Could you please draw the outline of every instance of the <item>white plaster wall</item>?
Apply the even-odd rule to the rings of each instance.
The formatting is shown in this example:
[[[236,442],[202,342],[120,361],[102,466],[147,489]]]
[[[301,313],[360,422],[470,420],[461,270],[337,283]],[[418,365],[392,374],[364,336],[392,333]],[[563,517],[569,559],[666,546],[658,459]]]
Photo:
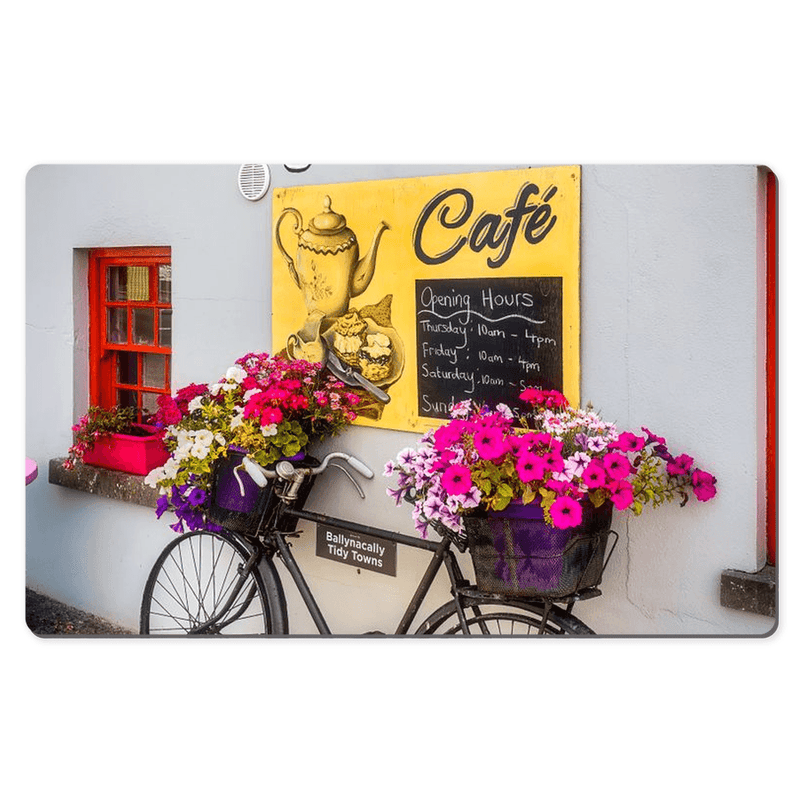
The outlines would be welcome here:
[[[629,634],[761,634],[772,628],[773,620],[719,607],[719,573],[726,568],[756,570],[764,560],[760,539],[757,419],[760,368],[757,353],[758,175],[755,167],[652,167],[592,166],[582,168],[582,398],[624,427],[646,425],[717,475],[719,494],[713,503],[663,508],[639,518],[618,514],[615,525],[622,538],[603,583],[603,596],[575,609],[597,632]],[[27,582],[32,588],[135,629],[142,588],[150,565],[172,533],[150,510],[48,485],[46,461],[67,452],[71,424],[86,402],[81,312],[74,314],[73,293],[81,290],[81,248],[136,245],[171,245],[173,254],[174,355],[173,386],[212,379],[246,351],[270,347],[270,199],[251,204],[240,196],[236,187],[237,166],[40,166],[29,172],[27,190],[27,454],[43,465],[41,477],[27,488]],[[315,558],[312,528],[294,545],[335,631],[391,630],[424,567],[424,558],[399,548],[396,579]],[[403,432],[354,429],[325,447],[352,451],[372,465],[379,477],[365,486],[365,502],[340,475],[323,475],[311,496],[311,508],[409,532],[408,511],[390,504],[381,465],[415,437]],[[525,166],[316,166],[297,176],[274,164],[272,186],[362,180]],[[307,634],[315,629],[290,590],[293,630]],[[450,598],[442,583],[424,611]]]

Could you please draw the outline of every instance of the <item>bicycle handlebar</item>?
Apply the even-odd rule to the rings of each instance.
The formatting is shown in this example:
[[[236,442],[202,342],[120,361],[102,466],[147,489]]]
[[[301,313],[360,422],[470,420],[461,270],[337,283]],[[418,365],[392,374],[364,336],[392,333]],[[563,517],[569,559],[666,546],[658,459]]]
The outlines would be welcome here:
[[[350,466],[365,478],[370,479],[374,478],[374,473],[369,467],[354,456],[340,452],[335,452],[327,455],[318,467],[311,467],[299,468],[294,466],[290,460],[279,461],[274,470],[268,470],[247,457],[242,460],[242,465],[248,474],[260,488],[264,488],[269,479],[280,478],[290,480],[299,475],[317,475],[325,471],[332,459],[342,459]]]

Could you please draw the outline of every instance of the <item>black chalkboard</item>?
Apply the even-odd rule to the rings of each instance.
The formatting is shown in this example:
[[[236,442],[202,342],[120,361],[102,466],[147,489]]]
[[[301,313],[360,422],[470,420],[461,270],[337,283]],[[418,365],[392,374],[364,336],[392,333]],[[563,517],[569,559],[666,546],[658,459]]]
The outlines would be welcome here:
[[[491,279],[441,279],[416,281],[418,416],[440,419],[448,417],[452,404],[467,399],[494,404],[502,402],[515,409],[519,393],[530,386],[563,391],[563,294],[561,277],[516,277]]]

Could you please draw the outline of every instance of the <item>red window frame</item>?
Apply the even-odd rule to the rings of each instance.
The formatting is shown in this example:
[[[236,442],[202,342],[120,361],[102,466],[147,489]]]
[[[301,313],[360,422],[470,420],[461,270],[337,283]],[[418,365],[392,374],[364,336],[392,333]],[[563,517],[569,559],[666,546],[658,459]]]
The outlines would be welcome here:
[[[89,350],[90,371],[89,380],[90,404],[106,408],[121,404],[144,408],[143,394],[170,394],[171,360],[171,343],[165,344],[160,341],[160,311],[172,309],[171,294],[168,303],[159,300],[159,266],[171,264],[171,247],[137,247],[132,248],[106,248],[94,249],[89,252],[89,299],[90,303]],[[147,267],[148,289],[146,300],[113,299],[109,297],[108,278],[110,267]],[[134,315],[136,309],[147,309],[153,311],[153,334],[151,343],[135,343],[133,335]],[[139,354],[164,355],[164,372],[161,386],[150,386],[146,384],[143,366],[144,359]],[[125,342],[109,342],[107,323],[109,309],[125,309],[126,329]],[[128,362],[128,376],[124,376],[121,364],[124,357]],[[125,380],[130,374],[131,363],[135,364],[135,380]],[[128,396],[120,403],[120,394]]]

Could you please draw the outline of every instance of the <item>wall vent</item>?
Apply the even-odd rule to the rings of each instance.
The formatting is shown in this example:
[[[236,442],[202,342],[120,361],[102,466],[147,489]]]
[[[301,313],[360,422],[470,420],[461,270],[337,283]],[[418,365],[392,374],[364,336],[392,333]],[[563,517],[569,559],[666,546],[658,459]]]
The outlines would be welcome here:
[[[244,164],[240,166],[238,177],[238,183],[240,191],[244,198],[251,201],[255,201],[259,200],[266,194],[270,181],[270,172],[267,164]]]

